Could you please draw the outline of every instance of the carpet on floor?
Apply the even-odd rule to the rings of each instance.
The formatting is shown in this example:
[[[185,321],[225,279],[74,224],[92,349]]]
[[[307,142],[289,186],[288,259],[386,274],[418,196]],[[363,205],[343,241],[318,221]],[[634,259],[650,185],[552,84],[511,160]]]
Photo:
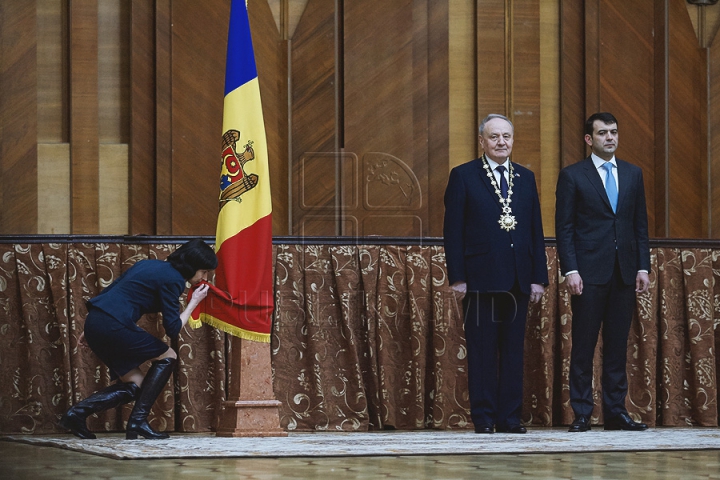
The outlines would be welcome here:
[[[537,453],[642,451],[655,450],[695,450],[720,449],[720,428],[697,428],[655,428],[643,432],[605,431],[598,429],[583,433],[570,433],[563,429],[530,429],[526,435],[508,434],[479,435],[468,431],[414,431],[291,433],[286,437],[269,437],[235,438],[217,437],[212,434],[174,434],[168,440],[125,440],[124,434],[100,434],[97,440],[83,440],[70,435],[11,435],[0,437],[1,440],[21,442],[34,445],[55,447],[117,459],[197,458],[288,457],[387,456],[412,455],[504,454]]]

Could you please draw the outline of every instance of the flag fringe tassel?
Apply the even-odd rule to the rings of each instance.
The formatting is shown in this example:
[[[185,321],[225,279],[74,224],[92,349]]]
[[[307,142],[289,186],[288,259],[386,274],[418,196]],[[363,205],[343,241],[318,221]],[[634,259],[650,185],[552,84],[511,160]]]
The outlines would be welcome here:
[[[212,316],[202,312],[198,320],[191,318],[188,323],[191,328],[196,329],[205,323],[224,332],[247,340],[265,343],[270,343],[270,334],[266,334],[249,331],[229,324]]]

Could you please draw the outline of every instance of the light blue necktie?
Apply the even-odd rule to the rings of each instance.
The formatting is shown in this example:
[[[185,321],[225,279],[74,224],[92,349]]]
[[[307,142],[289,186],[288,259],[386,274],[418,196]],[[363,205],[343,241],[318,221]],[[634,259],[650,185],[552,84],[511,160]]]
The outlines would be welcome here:
[[[607,162],[601,166],[606,169],[607,174],[605,182],[605,186],[606,192],[612,208],[613,212],[616,212],[617,206],[618,196],[618,192],[616,183],[614,178],[612,174],[612,170],[613,166],[611,162]]]

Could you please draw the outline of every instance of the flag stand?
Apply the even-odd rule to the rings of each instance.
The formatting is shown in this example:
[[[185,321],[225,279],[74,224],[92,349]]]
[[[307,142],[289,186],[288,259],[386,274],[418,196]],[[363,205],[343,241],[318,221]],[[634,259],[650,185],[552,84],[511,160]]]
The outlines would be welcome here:
[[[228,400],[222,403],[216,437],[283,437],[289,434],[281,428],[278,409],[281,403],[275,399],[272,383],[270,344],[246,340],[231,335],[232,361]]]

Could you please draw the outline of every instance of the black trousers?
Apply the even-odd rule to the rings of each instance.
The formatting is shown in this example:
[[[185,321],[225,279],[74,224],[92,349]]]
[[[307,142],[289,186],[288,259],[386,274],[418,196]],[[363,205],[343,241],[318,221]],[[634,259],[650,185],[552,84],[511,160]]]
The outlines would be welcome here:
[[[502,427],[520,425],[523,396],[523,362],[525,329],[529,297],[516,287],[509,292],[486,293],[468,292],[463,301],[465,312],[464,324],[467,347],[469,396],[471,407],[471,416],[475,426],[489,426],[496,425]]]
[[[593,376],[593,359],[599,333],[602,325],[603,344],[602,351],[602,379],[603,413],[605,418],[611,418],[626,412],[625,401],[628,386],[626,369],[627,345],[629,331],[635,306],[635,285],[627,285],[623,282],[617,259],[611,282],[601,285],[584,284],[582,295],[572,295],[572,344],[569,383],[571,405],[576,416],[581,415],[590,416],[593,410],[592,384]]]

